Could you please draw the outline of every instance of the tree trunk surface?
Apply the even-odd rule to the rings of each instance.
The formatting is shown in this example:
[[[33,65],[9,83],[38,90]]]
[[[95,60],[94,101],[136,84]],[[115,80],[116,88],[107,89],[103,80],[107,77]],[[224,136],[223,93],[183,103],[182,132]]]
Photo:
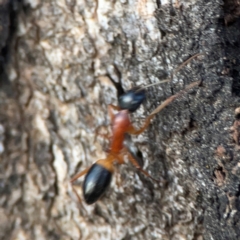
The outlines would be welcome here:
[[[206,0],[126,1],[84,1],[80,0],[52,1],[0,1],[0,44],[1,49],[0,90],[0,240],[50,240],[149,239],[187,239],[202,240],[240,239],[240,74],[240,32],[239,7],[237,1],[210,1]],[[122,84],[124,90],[137,86],[157,83],[167,78],[185,61],[197,53],[201,54],[174,74],[171,82],[147,88],[147,100],[131,119],[138,128],[151,111],[167,98],[185,88],[188,84],[201,80],[201,84],[181,96],[154,117],[150,126],[143,134],[131,138],[141,151],[144,159],[144,167],[152,177],[165,180],[165,184],[156,184],[140,172],[126,160],[126,164],[117,167],[111,185],[106,194],[96,204],[90,205],[78,201],[69,180],[78,172],[90,166],[95,161],[105,157],[109,142],[96,133],[98,128],[103,133],[112,133],[107,108],[108,104],[117,104],[117,89],[109,77]],[[81,186],[83,177],[76,181],[76,190],[82,198]]]

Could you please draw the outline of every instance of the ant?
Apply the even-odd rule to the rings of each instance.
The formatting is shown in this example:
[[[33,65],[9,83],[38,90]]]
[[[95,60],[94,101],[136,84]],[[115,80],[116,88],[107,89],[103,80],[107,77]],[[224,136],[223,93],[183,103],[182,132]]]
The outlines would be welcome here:
[[[177,98],[178,98],[183,94],[194,87],[200,85],[201,81],[197,81],[190,84],[183,90],[172,96],[167,99],[161,104],[147,117],[143,126],[138,129],[135,128],[130,121],[129,114],[135,112],[140,106],[146,98],[146,94],[143,88],[136,87],[119,96],[118,101],[118,106],[108,105],[108,113],[110,117],[112,126],[112,136],[110,139],[110,146],[105,159],[101,159],[92,164],[93,165],[77,174],[71,179],[71,183],[75,182],[77,179],[86,174],[82,187],[83,191],[83,196],[87,204],[93,204],[105,193],[111,181],[112,176],[114,172],[114,164],[124,164],[124,158],[126,155],[135,167],[152,180],[159,183],[160,181],[153,178],[143,169],[140,162],[142,162],[142,156],[138,156],[138,154],[125,145],[124,147],[124,141],[126,137],[126,134],[132,134],[137,135],[142,133],[149,125],[153,117]],[[191,59],[201,54],[196,54],[179,66],[177,70],[188,63]],[[79,200],[82,201],[75,189],[73,189]],[[118,111],[118,113],[114,115],[114,111]],[[167,80],[160,82],[161,83]]]

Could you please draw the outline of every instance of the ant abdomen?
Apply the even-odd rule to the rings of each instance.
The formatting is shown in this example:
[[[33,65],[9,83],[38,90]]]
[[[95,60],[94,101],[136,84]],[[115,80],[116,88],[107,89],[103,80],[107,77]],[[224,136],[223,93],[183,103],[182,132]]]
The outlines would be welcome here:
[[[85,200],[87,204],[92,204],[96,202],[105,192],[110,184],[112,175],[112,172],[107,169],[103,166],[97,163],[94,163],[91,167],[86,175],[86,176],[83,183],[83,195]]]
[[[119,107],[123,110],[124,109],[128,110],[131,112],[133,112],[137,110],[143,102],[144,101],[146,97],[145,90],[136,87],[126,92],[119,97],[118,102]]]

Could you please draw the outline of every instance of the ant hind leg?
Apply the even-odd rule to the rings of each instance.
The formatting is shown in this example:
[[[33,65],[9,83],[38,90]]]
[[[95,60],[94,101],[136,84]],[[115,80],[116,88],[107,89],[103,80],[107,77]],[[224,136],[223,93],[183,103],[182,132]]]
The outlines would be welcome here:
[[[154,181],[158,183],[162,182],[161,181],[154,178],[150,176],[148,172],[143,169],[139,164],[133,157],[130,153],[128,153],[128,157],[129,159],[136,168],[145,175]]]
[[[79,173],[78,173],[72,178],[70,182],[72,186],[73,191],[77,197],[80,204],[82,205],[82,200],[75,188],[74,189],[73,183],[79,178],[84,175],[89,171],[90,167],[87,168]]]
[[[73,182],[74,182],[79,178],[84,175],[89,171],[90,167],[89,167],[84,170],[78,173],[72,178],[70,182],[73,184]]]

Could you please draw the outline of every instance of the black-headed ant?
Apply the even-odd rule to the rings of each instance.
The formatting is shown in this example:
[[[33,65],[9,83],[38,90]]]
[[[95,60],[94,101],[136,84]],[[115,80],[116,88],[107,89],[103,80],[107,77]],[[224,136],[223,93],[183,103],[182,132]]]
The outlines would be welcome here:
[[[142,169],[140,161],[134,151],[123,145],[127,133],[128,134],[133,134],[137,135],[143,132],[149,125],[153,117],[177,98],[194,87],[199,85],[201,81],[197,81],[190,84],[183,90],[167,99],[160,105],[149,115],[140,129],[136,129],[132,124],[129,117],[129,114],[137,110],[145,99],[145,90],[141,88],[134,88],[121,95],[118,99],[118,106],[110,105],[108,107],[108,112],[111,120],[112,128],[112,136],[110,140],[110,146],[105,159],[98,160],[90,167],[77,174],[71,179],[71,184],[80,177],[86,174],[83,184],[83,194],[86,204],[94,204],[105,192],[110,184],[112,176],[114,172],[114,164],[124,164],[124,157],[127,155],[132,164],[148,177],[157,182],[161,182],[153,178],[144,170]],[[192,57],[184,63],[184,66],[186,64],[194,57]],[[80,200],[79,194],[73,189]],[[114,111],[118,111],[118,113],[114,115]],[[179,70],[183,65],[183,64],[177,69]],[[193,56],[198,56],[199,54]]]

